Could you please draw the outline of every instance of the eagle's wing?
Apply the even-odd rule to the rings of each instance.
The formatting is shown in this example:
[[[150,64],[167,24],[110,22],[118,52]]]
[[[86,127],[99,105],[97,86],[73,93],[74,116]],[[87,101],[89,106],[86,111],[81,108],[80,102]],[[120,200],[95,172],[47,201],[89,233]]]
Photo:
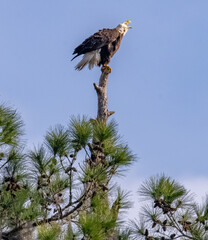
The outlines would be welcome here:
[[[77,47],[75,49],[73,53],[73,54],[77,54],[72,60],[78,56],[82,54],[96,50],[101,48],[106,45],[107,45],[111,42],[115,41],[118,37],[120,33],[115,29],[103,29],[92,35],[88,38],[81,44]]]

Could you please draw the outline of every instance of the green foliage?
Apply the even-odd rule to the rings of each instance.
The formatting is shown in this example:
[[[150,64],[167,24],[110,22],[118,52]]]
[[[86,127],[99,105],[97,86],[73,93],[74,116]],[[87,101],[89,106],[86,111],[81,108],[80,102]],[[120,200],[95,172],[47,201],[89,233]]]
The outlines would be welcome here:
[[[203,204],[201,206],[198,204],[194,204],[193,206],[194,212],[197,216],[197,222],[199,222],[203,224],[205,224],[205,221],[208,221],[208,195],[207,195],[205,200]]]
[[[142,215],[144,219],[146,219],[151,222],[156,223],[158,222],[161,216],[161,210],[160,212],[158,208],[155,208],[151,205],[146,205],[142,207]]]
[[[32,162],[34,170],[35,168],[37,173],[43,174],[47,172],[49,163],[51,162],[51,160],[47,155],[46,149],[45,149],[42,144],[39,148],[35,148],[34,151],[30,151],[28,155]]]
[[[100,222],[101,217],[98,217],[98,216],[94,214],[89,215],[85,214],[87,215],[82,214],[79,219],[81,226],[81,230],[83,233],[87,238],[87,239],[98,240],[103,240],[105,236],[102,225],[100,225],[104,222]]]
[[[78,117],[77,118],[73,117],[70,119],[69,130],[69,137],[72,145],[74,149],[78,151],[81,148],[79,147],[83,147],[83,148],[87,145],[90,140],[92,136],[92,128],[89,120],[84,116],[82,118]]]
[[[139,221],[135,221],[131,222],[131,235],[133,239],[141,239],[145,240],[154,239],[181,239],[186,240],[190,239],[195,240],[204,240],[208,239],[208,228],[206,227],[208,224],[207,215],[207,199],[201,207],[194,203],[192,197],[184,187],[180,184],[163,175],[162,176],[152,177],[144,182],[139,190],[140,196],[147,200],[151,200],[152,204],[146,204],[143,208],[141,214],[143,218]]]
[[[85,168],[83,170],[83,178],[82,176],[81,180],[83,183],[92,182],[96,182],[102,184],[100,183],[105,183],[105,182],[107,178],[107,169],[101,164],[100,164],[95,167],[92,167],[88,165],[85,165]]]
[[[38,240],[57,240],[59,235],[60,235],[61,231],[61,227],[57,224],[54,224],[50,225],[46,224],[46,225],[39,226],[38,229]]]
[[[135,156],[131,151],[127,145],[126,146],[118,145],[119,146],[115,146],[113,150],[114,150],[111,154],[109,159],[108,162],[110,166],[113,166],[117,168],[117,167],[130,165],[131,164],[135,161],[136,157]]]
[[[46,145],[49,149],[52,154],[52,155],[56,156],[57,155],[60,157],[64,156],[68,154],[70,149],[68,132],[62,125],[58,125],[54,128],[51,128],[47,133],[45,137],[45,143]]]
[[[145,225],[145,221],[144,219],[140,219],[138,222],[138,220],[130,221],[130,234],[131,238],[136,240],[137,239],[146,240],[145,237],[145,229],[146,229]]]
[[[23,131],[23,123],[20,116],[17,112],[17,111],[13,109],[2,104],[0,106],[0,147],[4,145],[18,146],[21,135],[22,137]]]
[[[26,154],[23,153],[23,149],[18,145],[18,140],[14,146],[9,148],[4,156],[3,162],[4,162],[1,168],[1,172],[3,176],[0,183],[0,207],[1,223],[2,227],[16,227],[20,224],[29,221],[34,220],[42,215],[39,203],[31,200],[35,195],[32,186],[29,186],[28,177],[27,165],[27,161]],[[19,118],[17,118],[16,123],[12,126],[17,128],[15,132],[12,127],[11,134],[13,134],[19,139],[21,133],[20,129],[21,125]],[[14,118],[17,117],[16,112],[13,112],[13,116],[11,112],[11,116]],[[10,118],[8,125],[10,126],[11,122]]]
[[[33,221],[40,217],[43,217],[43,213],[40,202],[41,204],[42,197],[39,192],[38,192],[33,189],[31,190],[30,188],[30,192],[27,195],[28,198],[26,202],[28,204],[23,203],[24,208],[22,212],[22,220]]]
[[[1,196],[1,202],[0,207],[1,205],[1,211],[4,216],[8,215],[9,217],[8,226],[17,226],[19,219],[23,218],[24,216],[23,212],[24,210],[24,204],[28,199],[28,190],[23,189],[16,191],[15,192],[13,196],[10,191],[8,191],[5,189],[3,189]]]
[[[60,178],[62,177],[58,174],[56,174],[52,179],[50,183],[50,187],[51,193],[53,193],[54,194],[59,192],[65,189],[69,186],[69,182],[67,178],[62,178],[64,177]]]
[[[0,158],[1,164],[0,168],[2,177],[0,177],[0,226],[7,231],[23,226],[28,223],[41,224],[38,228],[38,240],[56,240],[60,239],[71,240],[82,238],[88,240],[128,239],[155,240],[163,239],[208,240],[208,196],[203,205],[195,204],[191,196],[184,186],[164,175],[150,178],[144,182],[139,190],[140,197],[147,201],[142,210],[140,221],[132,221],[130,229],[121,227],[123,222],[121,216],[122,210],[130,207],[127,193],[118,188],[116,194],[108,195],[116,189],[108,187],[113,175],[134,162],[136,158],[127,145],[122,143],[117,131],[117,124],[113,121],[107,122],[72,116],[68,129],[60,125],[50,129],[46,134],[44,144],[25,155],[20,139],[23,124],[17,112],[0,105]],[[49,220],[55,222],[61,221],[69,227],[63,235],[59,224],[44,224]],[[79,235],[75,233],[78,228]]]
[[[128,207],[127,194],[119,189],[113,199],[108,197],[109,190],[107,185],[120,167],[127,166],[135,160],[135,157],[129,149],[127,145],[123,145],[120,141],[117,131],[117,125],[113,120],[108,123],[95,120],[89,120],[85,117],[72,117],[67,130],[63,125],[58,125],[48,130],[45,136],[44,144],[25,154],[19,144],[20,129],[17,128],[19,135],[12,133],[16,138],[16,145],[14,148],[15,141],[10,141],[11,147],[5,152],[0,152],[0,159],[3,163],[0,167],[4,177],[0,178],[0,226],[8,231],[23,226],[30,222],[35,225],[42,224],[38,229],[38,239],[43,240],[52,239],[56,240],[60,238],[66,240],[78,239],[83,235],[88,239],[109,239],[119,236],[119,239],[127,239],[128,233],[119,231],[119,227],[121,223],[118,218],[121,209]],[[48,220],[55,222],[62,220],[64,224],[68,224],[68,231],[62,234],[60,226],[52,224],[51,226],[44,223]],[[74,228],[74,224],[80,230],[78,236]],[[84,159],[80,162],[79,156],[83,156],[83,152],[85,153]],[[5,141],[2,146],[5,147]],[[71,221],[73,225],[72,229]]]
[[[120,210],[123,209],[127,209],[131,207],[131,202],[129,200],[129,192],[124,192],[126,191],[121,190],[120,186],[118,189],[117,187],[117,195],[116,199],[113,203],[111,209],[111,211],[115,218],[115,220],[118,219],[118,215]]]
[[[80,215],[79,219],[80,227],[84,235],[88,239],[100,239],[105,240],[113,238],[120,236],[119,239],[127,239],[127,232],[119,233],[117,227],[119,227],[121,222],[118,221],[118,214],[121,209],[125,209],[130,207],[130,203],[128,199],[129,194],[124,192],[119,188],[117,190],[117,195],[113,203],[111,209],[109,206],[108,193],[101,191],[96,191],[93,196],[91,200],[91,208],[94,210],[89,212],[84,212]],[[128,233],[129,236],[129,230]]]
[[[72,228],[71,222],[69,221],[68,225],[67,230],[64,236],[64,240],[73,240],[77,239],[77,235],[79,234],[75,234]]]
[[[93,197],[92,201],[92,205],[93,211],[91,212],[84,212],[80,215],[79,219],[80,227],[84,235],[87,239],[98,240],[105,240],[109,239],[109,237],[113,232],[117,225],[116,220],[114,217],[114,213],[109,209],[108,202],[106,193],[102,192],[97,192],[95,196]]]
[[[38,217],[43,216],[42,211],[39,204],[40,198],[41,197],[37,195],[37,193],[31,191],[28,186],[24,186],[14,191],[8,191],[8,187],[7,189],[5,185],[2,189],[0,199],[0,212],[2,217],[6,217],[5,225],[10,227],[14,226],[18,226],[19,223],[22,222],[34,220]]]
[[[145,182],[141,187],[139,191],[140,194],[146,198],[151,199],[155,199],[153,200],[159,199],[163,199],[167,204],[171,204],[174,201],[182,197],[188,193],[186,189],[184,187],[168,177],[167,177],[163,175],[162,176],[154,177],[152,177]]]
[[[95,142],[103,143],[104,145],[107,144],[113,144],[118,140],[117,131],[117,125],[115,121],[113,120],[112,120],[108,123],[107,123],[104,121],[99,120],[95,120],[91,123],[93,123],[93,137]]]
[[[118,240],[126,240],[130,239],[130,234],[131,234],[130,230],[126,229],[127,230],[121,230],[118,234]]]
[[[6,160],[7,164],[3,172],[4,172],[4,176],[8,176],[13,177],[18,181],[23,180],[27,175],[25,170],[26,164],[26,156],[22,151],[22,149],[15,148],[11,148],[7,155]]]

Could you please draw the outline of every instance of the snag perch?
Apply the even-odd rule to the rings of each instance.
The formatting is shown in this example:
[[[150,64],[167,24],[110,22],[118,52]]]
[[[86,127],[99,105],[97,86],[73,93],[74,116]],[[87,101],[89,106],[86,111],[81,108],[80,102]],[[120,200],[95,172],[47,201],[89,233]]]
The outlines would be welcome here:
[[[107,66],[103,66],[101,69],[102,73],[99,80],[99,85],[98,85],[95,83],[93,84],[95,89],[97,93],[98,99],[98,108],[97,119],[107,121],[108,117],[115,113],[114,112],[114,111],[109,112],[107,106],[107,83],[108,77],[111,72],[111,68]]]
[[[87,64],[90,70],[95,66],[102,66],[101,70],[102,72],[98,85],[94,82],[94,87],[97,93],[98,99],[98,110],[97,119],[107,121],[108,117],[115,113],[112,111],[108,111],[107,104],[107,83],[108,77],[112,70],[108,65],[112,57],[116,53],[120,46],[123,36],[127,33],[128,29],[133,28],[127,24],[132,22],[128,20],[123,23],[119,24],[116,28],[110,29],[103,29],[99,31],[92,35],[83,42],[74,50],[73,54],[77,54],[72,59],[72,60],[81,55],[83,55],[82,59],[75,67],[76,70],[82,70]]]

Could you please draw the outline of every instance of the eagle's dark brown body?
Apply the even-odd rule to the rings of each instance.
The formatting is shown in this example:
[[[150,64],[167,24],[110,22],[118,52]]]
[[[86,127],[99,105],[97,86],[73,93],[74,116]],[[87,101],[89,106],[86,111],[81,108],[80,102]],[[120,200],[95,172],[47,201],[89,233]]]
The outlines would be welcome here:
[[[119,31],[115,29],[103,29],[92,35],[88,38],[74,50],[73,54],[77,54],[72,60],[82,54],[96,50],[101,49],[100,53],[101,57],[101,59],[98,65],[108,64],[109,63],[111,58],[116,52],[119,49],[120,45],[123,35],[119,33]]]

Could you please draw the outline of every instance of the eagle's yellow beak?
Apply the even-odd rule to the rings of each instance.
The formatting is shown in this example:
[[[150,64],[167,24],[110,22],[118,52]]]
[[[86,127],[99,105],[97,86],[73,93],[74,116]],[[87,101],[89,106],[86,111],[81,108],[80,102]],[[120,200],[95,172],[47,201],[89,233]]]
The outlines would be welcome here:
[[[125,22],[124,22],[126,25],[132,21],[128,20]],[[128,26],[128,29],[133,28],[130,26]]]

